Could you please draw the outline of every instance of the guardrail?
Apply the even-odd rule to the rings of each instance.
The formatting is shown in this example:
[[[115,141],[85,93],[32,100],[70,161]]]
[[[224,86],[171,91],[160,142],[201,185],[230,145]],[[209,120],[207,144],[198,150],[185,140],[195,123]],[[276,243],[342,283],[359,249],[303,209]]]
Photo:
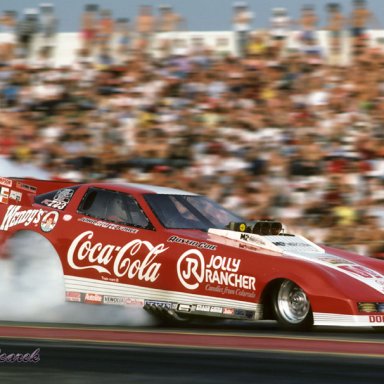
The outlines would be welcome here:
[[[187,53],[197,47],[205,47],[214,52],[221,54],[237,55],[236,40],[234,31],[190,31],[186,32],[170,32],[154,34],[149,52],[156,57],[161,56],[161,48],[165,40],[172,43],[171,53]],[[55,66],[71,65],[76,61],[82,42],[81,34],[78,32],[63,32],[56,35],[50,43],[54,49],[52,60]],[[376,47],[380,49],[384,52],[384,30],[367,30],[368,44],[372,47]],[[341,60],[341,64],[349,64],[351,56],[351,39],[348,31],[344,31],[341,37],[342,41]],[[320,29],[317,33],[318,43],[322,50],[326,58],[329,57],[329,49],[328,32]],[[300,49],[300,31],[291,31],[287,43],[287,49]],[[28,59],[36,60],[40,49],[45,43],[43,37],[37,34],[34,40],[32,48],[32,56]],[[111,50],[114,51],[117,45],[116,35],[111,37]],[[265,35],[269,32],[260,30],[259,32]]]

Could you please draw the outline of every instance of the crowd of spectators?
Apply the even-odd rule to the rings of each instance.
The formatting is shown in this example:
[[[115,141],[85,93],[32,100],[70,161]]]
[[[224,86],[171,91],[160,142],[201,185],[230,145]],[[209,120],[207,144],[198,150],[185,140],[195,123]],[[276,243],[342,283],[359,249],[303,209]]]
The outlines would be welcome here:
[[[147,46],[148,34],[142,29],[138,45],[127,35],[125,52],[111,50],[105,39],[112,33],[121,33],[120,29],[102,33],[86,31],[89,13],[96,11],[87,9],[82,22],[84,45],[73,66],[57,68],[50,65],[49,55],[42,56],[37,63],[30,64],[7,49],[2,57],[0,72],[0,154],[19,162],[31,162],[50,171],[54,177],[79,181],[110,180],[148,183],[180,188],[205,194],[248,219],[272,218],[281,220],[287,227],[318,242],[335,245],[379,258],[384,250],[384,51],[370,48],[364,27],[347,38],[359,40],[350,65],[331,65],[317,45],[317,29],[309,28],[309,19],[303,24],[308,28],[298,35],[299,49],[285,49],[284,36],[268,31],[251,31],[242,56],[223,56],[203,47],[179,56],[152,57],[142,45]],[[97,35],[100,49],[93,51],[88,44]],[[111,19],[111,13],[105,12],[100,15]],[[303,10],[305,17],[315,9]]]

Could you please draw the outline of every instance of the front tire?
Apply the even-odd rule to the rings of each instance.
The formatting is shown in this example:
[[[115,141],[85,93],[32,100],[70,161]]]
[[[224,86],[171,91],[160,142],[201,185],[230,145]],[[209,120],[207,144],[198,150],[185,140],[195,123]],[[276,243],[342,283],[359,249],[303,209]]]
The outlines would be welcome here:
[[[296,330],[307,330],[311,328],[313,324],[313,316],[310,302],[304,291],[295,283],[289,280],[284,280],[276,288],[273,295],[273,306],[276,318],[280,326],[285,329]]]

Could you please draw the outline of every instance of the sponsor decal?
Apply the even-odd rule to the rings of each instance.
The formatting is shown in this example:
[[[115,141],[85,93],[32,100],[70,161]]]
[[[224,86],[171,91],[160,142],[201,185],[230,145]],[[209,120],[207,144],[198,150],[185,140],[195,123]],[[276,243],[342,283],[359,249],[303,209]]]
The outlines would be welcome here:
[[[140,299],[132,298],[125,298],[125,300],[124,304],[128,306],[132,306],[143,307],[145,303],[144,300]]]
[[[384,322],[384,315],[369,315],[369,322],[372,323],[378,323],[383,324]]]
[[[12,187],[12,180],[2,177],[0,177],[0,185],[10,188]]]
[[[340,265],[353,264],[353,263],[349,261],[336,256],[328,256],[324,257],[319,257],[318,260],[327,263],[335,265]]]
[[[8,208],[6,213],[0,226],[0,230],[6,231],[11,228],[17,225],[24,224],[24,226],[28,226],[32,224],[36,225],[40,222],[43,215],[46,211],[39,209],[34,209],[22,210],[20,206],[10,205]]]
[[[171,309],[172,307],[172,303],[170,302],[156,301],[146,300],[145,303],[145,305],[149,306],[153,306],[159,308],[167,309]]]
[[[216,250],[218,246],[211,244],[209,244],[205,242],[201,242],[193,240],[177,237],[179,236],[172,236],[166,241],[170,242],[174,242],[175,243],[188,245],[197,248],[211,250]]]
[[[68,204],[64,202],[60,202],[53,200],[48,199],[44,199],[41,203],[43,205],[56,209],[63,210],[67,205]]]
[[[65,209],[68,204],[70,201],[74,193],[74,189],[64,189],[59,191],[58,191],[54,197],[53,200],[47,199],[46,199],[41,203],[52,208],[61,210]]]
[[[319,264],[325,265],[331,268],[347,275],[367,285],[381,293],[384,293],[384,276],[380,273],[374,270],[347,260],[345,260],[339,257],[331,255],[326,255],[330,257],[313,258],[309,259]]]
[[[363,283],[381,293],[384,293],[384,276],[380,273],[374,270],[358,264],[348,260],[345,260],[339,257],[331,255],[327,258],[322,257],[320,258],[311,258],[310,260],[316,263],[320,264],[325,265],[333,269],[343,273]]]
[[[9,195],[10,199],[15,200],[19,202],[22,200],[22,193],[14,190],[11,190]]]
[[[210,292],[219,293],[223,295],[234,295],[241,296],[249,298],[253,298],[252,299],[256,297],[256,295],[254,291],[249,291],[238,288],[237,289],[226,286],[222,286],[216,285],[206,284],[205,286],[205,290]]]
[[[0,190],[0,203],[4,204],[8,204],[9,194],[9,188],[5,187],[1,187]]]
[[[137,279],[141,281],[153,282],[158,279],[161,265],[156,259],[162,253],[168,249],[164,244],[153,245],[151,242],[139,239],[135,239],[122,246],[118,246],[110,244],[104,244],[100,242],[91,242],[95,234],[91,231],[86,231],[77,236],[73,241],[68,249],[67,258],[69,266],[73,269],[78,270],[93,270],[120,278],[124,276],[129,279]]]
[[[179,304],[177,309],[179,310],[177,311],[187,312],[191,312],[192,308],[191,305],[183,304]]]
[[[103,299],[102,295],[97,294],[93,293],[87,293],[85,294],[84,303],[91,304],[101,304]]]
[[[59,218],[59,216],[58,212],[55,211],[47,213],[43,218],[42,218],[40,227],[43,232],[49,232],[53,230],[56,225]]]
[[[210,310],[210,306],[208,305],[196,305],[196,311],[207,312],[211,311]]]
[[[238,244],[239,248],[248,250],[260,252],[260,248],[256,246],[251,245],[243,243],[240,243]]]
[[[68,203],[71,199],[74,193],[74,190],[72,189],[63,189],[59,191],[58,191],[54,197],[53,201],[60,201]]]
[[[382,275],[372,270],[362,266],[358,265],[344,265],[339,267],[339,268],[357,276],[368,279],[378,279],[382,278]],[[383,284],[384,282],[379,280],[375,280],[379,283]]]
[[[66,291],[66,301],[73,302],[81,302],[81,294],[80,292]]]
[[[256,319],[256,315],[255,311],[251,311],[247,310],[245,312],[245,317],[248,319]]]
[[[235,311],[233,308],[223,308],[223,314],[226,315],[234,315]]]
[[[123,297],[113,296],[104,296],[103,299],[103,304],[114,305],[123,305],[125,304],[125,300]]]
[[[105,281],[108,281],[118,283],[119,281],[119,279],[117,278],[109,277],[101,276],[101,279]]]
[[[297,242],[292,241],[288,242],[284,241],[278,241],[274,242],[271,242],[275,245],[279,247],[294,247],[292,248],[299,247],[303,247],[312,248],[312,245],[301,241],[295,241]]]
[[[261,246],[266,246],[267,244],[267,242],[263,240],[260,236],[255,236],[251,234],[243,233],[241,233],[240,238],[240,240],[242,240],[253,243],[253,244]]]
[[[194,290],[200,287],[201,284],[206,283],[206,290],[208,285],[217,284],[221,293],[224,293],[225,286],[248,290],[255,290],[256,278],[252,276],[240,274],[239,271],[241,260],[229,257],[225,257],[217,255],[212,255],[207,265],[202,254],[199,250],[192,249],[185,252],[179,258],[177,264],[177,273],[179,280],[184,287],[190,290]],[[232,289],[233,294],[237,294],[237,290]]]
[[[20,189],[27,191],[31,193],[36,193],[37,189],[36,187],[23,183],[19,182],[17,182],[16,185],[17,188]]]
[[[228,316],[231,316],[246,317],[247,314],[245,310],[238,309],[232,308],[223,308],[218,306],[202,305],[196,305],[194,309],[197,312],[206,312]]]
[[[89,224],[95,225],[95,226],[107,229],[123,231],[123,232],[135,234],[139,232],[139,230],[138,229],[125,227],[117,224],[106,222],[101,220],[97,220],[89,218],[82,218],[78,221],[83,222]]]
[[[143,307],[144,305],[144,300],[140,299],[130,298],[118,296],[105,296],[104,294],[103,299],[103,304],[112,305],[133,306],[139,307]]]
[[[242,309],[235,309],[235,314],[236,316],[240,316],[242,317],[246,316],[246,311]]]

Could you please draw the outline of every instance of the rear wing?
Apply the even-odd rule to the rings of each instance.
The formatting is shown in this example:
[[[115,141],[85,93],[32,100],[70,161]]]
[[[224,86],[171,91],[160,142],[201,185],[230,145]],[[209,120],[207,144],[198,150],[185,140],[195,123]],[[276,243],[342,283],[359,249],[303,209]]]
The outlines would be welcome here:
[[[30,178],[8,178],[0,177],[0,204],[29,205],[33,200],[35,196],[59,189],[80,184],[75,182],[65,181],[42,180]]]

